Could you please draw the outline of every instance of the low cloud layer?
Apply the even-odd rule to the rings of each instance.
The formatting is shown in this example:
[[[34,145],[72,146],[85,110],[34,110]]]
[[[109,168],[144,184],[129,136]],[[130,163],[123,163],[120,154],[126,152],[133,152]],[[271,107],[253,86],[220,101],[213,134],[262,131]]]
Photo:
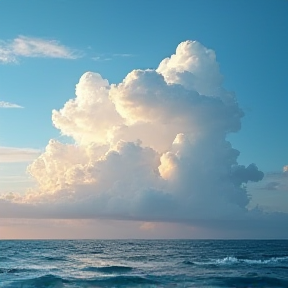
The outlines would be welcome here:
[[[283,171],[281,172],[268,173],[265,177],[263,182],[265,182],[257,189],[266,190],[272,190],[277,191],[275,190],[282,191],[287,191],[287,195],[288,193],[288,165],[287,165],[283,167]]]
[[[0,63],[12,63],[18,62],[18,59],[22,57],[34,57],[55,58],[59,58],[74,59],[79,57],[76,52],[69,48],[61,44],[55,40],[49,40],[24,36],[19,36],[13,40],[7,41],[0,40]]]
[[[99,218],[148,221],[181,222],[201,226],[235,228],[235,222],[240,229],[249,223],[253,230],[253,223],[268,223],[272,227],[281,223],[280,219],[287,219],[286,215],[278,214],[268,215],[258,209],[247,210],[250,199],[246,186],[249,181],[261,181],[264,175],[253,162],[246,167],[237,163],[239,153],[226,138],[229,133],[240,131],[243,113],[233,92],[227,91],[223,86],[223,77],[220,72],[214,51],[205,47],[196,41],[184,41],[177,48],[175,54],[163,60],[157,69],[133,70],[119,84],[111,84],[98,73],[88,72],[83,75],[76,86],[76,97],[66,102],[63,108],[52,112],[52,120],[55,127],[64,135],[69,136],[75,140],[75,144],[67,144],[51,139],[44,152],[28,167],[28,171],[38,183],[38,187],[27,192],[25,196],[13,194],[3,195],[0,204],[0,217],[83,218]]]
[[[0,145],[0,163],[13,163],[26,162],[30,162],[34,160],[40,155],[40,150],[28,148],[7,147],[1,147]]]

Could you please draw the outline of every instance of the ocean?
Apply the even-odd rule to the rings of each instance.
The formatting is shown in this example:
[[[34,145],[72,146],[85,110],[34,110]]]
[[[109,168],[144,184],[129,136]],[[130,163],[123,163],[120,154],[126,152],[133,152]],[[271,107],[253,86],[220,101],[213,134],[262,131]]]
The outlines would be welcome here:
[[[0,288],[64,288],[117,287],[230,287],[244,288],[251,287],[288,287],[288,240],[0,240]]]

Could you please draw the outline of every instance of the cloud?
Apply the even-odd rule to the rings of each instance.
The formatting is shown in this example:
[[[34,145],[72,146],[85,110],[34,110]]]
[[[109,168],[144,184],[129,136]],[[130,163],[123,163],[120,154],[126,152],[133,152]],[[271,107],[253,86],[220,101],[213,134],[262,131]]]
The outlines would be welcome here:
[[[230,98],[232,102],[235,101],[234,97],[222,87],[223,77],[220,72],[218,63],[216,60],[216,56],[214,51],[205,47],[200,43],[196,41],[186,41],[179,44],[176,50],[176,53],[169,57],[164,59],[160,64],[157,70],[157,72],[163,75],[167,83],[172,84],[179,84],[190,90],[196,91],[202,95],[221,98],[222,99]]]
[[[132,57],[135,55],[128,53],[116,53],[112,55],[115,57]]]
[[[284,191],[288,192],[288,165],[287,165],[283,167],[283,171],[281,172],[267,173],[264,178],[263,183],[263,184],[258,187],[258,189],[263,190],[272,190],[276,191],[276,190],[280,191]]]
[[[116,58],[129,58],[135,56],[135,55],[127,53],[117,53],[111,54],[111,53],[109,54],[99,54],[96,56],[91,58],[92,60],[100,62],[106,61],[110,61]]]
[[[95,61],[109,61],[113,59],[109,57],[104,57],[97,56],[90,58]]]
[[[26,148],[6,147],[1,147],[0,145],[0,163],[13,163],[26,162],[30,162],[34,160],[40,155],[41,151],[36,149]]]
[[[0,108],[23,108],[22,106],[8,102],[0,101]]]
[[[141,230],[149,230],[147,231],[151,230],[154,230],[156,227],[156,223],[150,222],[145,222],[141,224],[140,227]]]
[[[93,143],[106,143],[110,132],[119,123],[121,123],[121,117],[115,109],[114,105],[109,98],[109,91],[110,87],[108,81],[102,78],[99,74],[88,72],[83,75],[76,86],[76,98],[68,101],[60,111],[52,110],[52,120],[55,127],[61,130],[62,134],[73,137],[76,141],[94,145]]]
[[[2,174],[0,178],[0,183],[5,183],[18,182],[16,183],[23,182],[30,182],[30,181],[27,177],[23,176],[4,176],[3,178]]]
[[[269,215],[258,209],[248,210],[250,199],[246,186],[247,182],[260,181],[264,175],[253,163],[246,167],[238,163],[239,151],[235,149],[227,139],[227,135],[240,130],[243,113],[233,92],[227,91],[223,86],[223,79],[214,52],[195,41],[185,41],[178,46],[174,55],[163,60],[157,69],[134,70],[127,75],[121,83],[111,84],[96,73],[88,72],[83,75],[76,86],[76,97],[66,102],[63,108],[52,112],[53,125],[64,135],[69,136],[75,140],[75,144],[67,144],[51,139],[43,153],[28,167],[28,171],[38,184],[38,188],[30,189],[25,195],[9,194],[2,195],[0,205],[0,216],[5,217],[76,218],[100,218],[154,222],[180,222],[195,226],[216,227],[231,229],[236,225],[241,229],[255,225],[267,225],[272,229],[277,221],[279,226],[288,215],[277,214]]]
[[[55,58],[74,59],[79,58],[79,54],[55,40],[47,40],[43,39],[24,36],[20,36],[10,41],[0,41],[0,62],[5,63],[17,62],[19,57],[34,57]]]
[[[271,181],[273,182],[269,182],[261,189],[266,190],[278,190],[279,184],[279,182]]]

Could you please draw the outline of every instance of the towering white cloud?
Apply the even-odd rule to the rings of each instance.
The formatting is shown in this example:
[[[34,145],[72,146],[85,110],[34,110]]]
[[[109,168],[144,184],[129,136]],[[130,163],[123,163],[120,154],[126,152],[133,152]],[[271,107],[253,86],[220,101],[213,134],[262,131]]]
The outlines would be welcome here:
[[[108,81],[96,73],[88,72],[81,77],[79,82],[76,86],[76,98],[68,101],[60,111],[53,110],[52,115],[52,120],[55,126],[65,135],[71,136],[79,143],[108,143],[111,131],[121,124],[121,118],[115,109],[114,105],[109,98],[109,91],[110,87]]]
[[[227,133],[236,132],[240,129],[243,114],[233,93],[225,90],[222,86],[223,79],[214,52],[195,41],[185,41],[178,46],[174,55],[163,60],[157,70],[132,70],[121,83],[111,85],[97,73],[88,72],[83,75],[76,87],[76,99],[71,99],[58,111],[54,110],[52,114],[52,122],[63,134],[72,137],[76,144],[64,144],[51,139],[44,153],[28,167],[28,171],[36,180],[39,186],[22,197],[2,196],[2,202],[11,205],[16,202],[15,210],[18,215],[31,215],[33,210],[43,217],[93,218],[98,217],[152,221],[175,221],[199,223],[213,219],[241,219],[261,217],[259,213],[247,211],[249,197],[245,184],[249,181],[260,181],[264,176],[254,163],[247,167],[238,164],[237,159],[240,152],[232,147],[226,139]],[[5,209],[0,214],[8,217],[12,213]]]
[[[169,58],[164,59],[160,64],[156,71],[164,76],[167,83],[175,83],[183,85],[186,89],[198,91],[201,95],[217,96],[222,88],[222,82],[223,78],[219,70],[219,66],[216,60],[216,56],[214,51],[205,47],[197,41],[186,41],[179,44],[176,50],[176,53]]]

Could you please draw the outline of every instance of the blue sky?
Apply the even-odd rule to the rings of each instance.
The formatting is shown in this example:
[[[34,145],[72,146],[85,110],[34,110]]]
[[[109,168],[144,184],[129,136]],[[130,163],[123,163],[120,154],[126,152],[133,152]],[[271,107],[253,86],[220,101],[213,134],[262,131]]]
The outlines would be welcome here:
[[[0,78],[0,107],[5,102],[19,105],[24,108],[0,108],[0,147],[6,147],[0,157],[18,157],[8,151],[10,147],[30,149],[31,157],[30,162],[38,156],[38,150],[43,152],[50,139],[73,143],[68,137],[62,136],[59,130],[53,127],[51,117],[53,109],[60,110],[68,100],[75,97],[75,86],[82,74],[88,71],[99,73],[111,83],[119,84],[132,69],[156,69],[163,59],[172,55],[179,43],[188,40],[196,40],[206,47],[215,51],[220,70],[224,78],[223,87],[229,91],[234,91],[239,105],[244,112],[241,131],[227,136],[233,147],[240,151],[238,163],[246,166],[253,162],[266,175],[261,185],[257,183],[251,186],[256,192],[254,202],[265,205],[272,201],[281,210],[287,210],[282,200],[287,198],[287,185],[272,196],[271,191],[265,191],[259,196],[260,186],[274,181],[277,173],[281,173],[284,166],[288,164],[288,153],[287,146],[288,138],[287,127],[288,87],[287,83],[288,71],[288,16],[288,1],[282,0],[230,1],[226,0],[164,1],[95,1],[91,0],[77,1],[39,1],[35,0],[19,1],[0,0]],[[1,161],[0,166],[3,179],[1,193],[13,190],[23,193],[33,180],[24,174],[29,161],[13,159]],[[23,44],[34,40],[41,44],[42,51],[23,51]],[[60,49],[56,54],[46,44],[51,43]]]

